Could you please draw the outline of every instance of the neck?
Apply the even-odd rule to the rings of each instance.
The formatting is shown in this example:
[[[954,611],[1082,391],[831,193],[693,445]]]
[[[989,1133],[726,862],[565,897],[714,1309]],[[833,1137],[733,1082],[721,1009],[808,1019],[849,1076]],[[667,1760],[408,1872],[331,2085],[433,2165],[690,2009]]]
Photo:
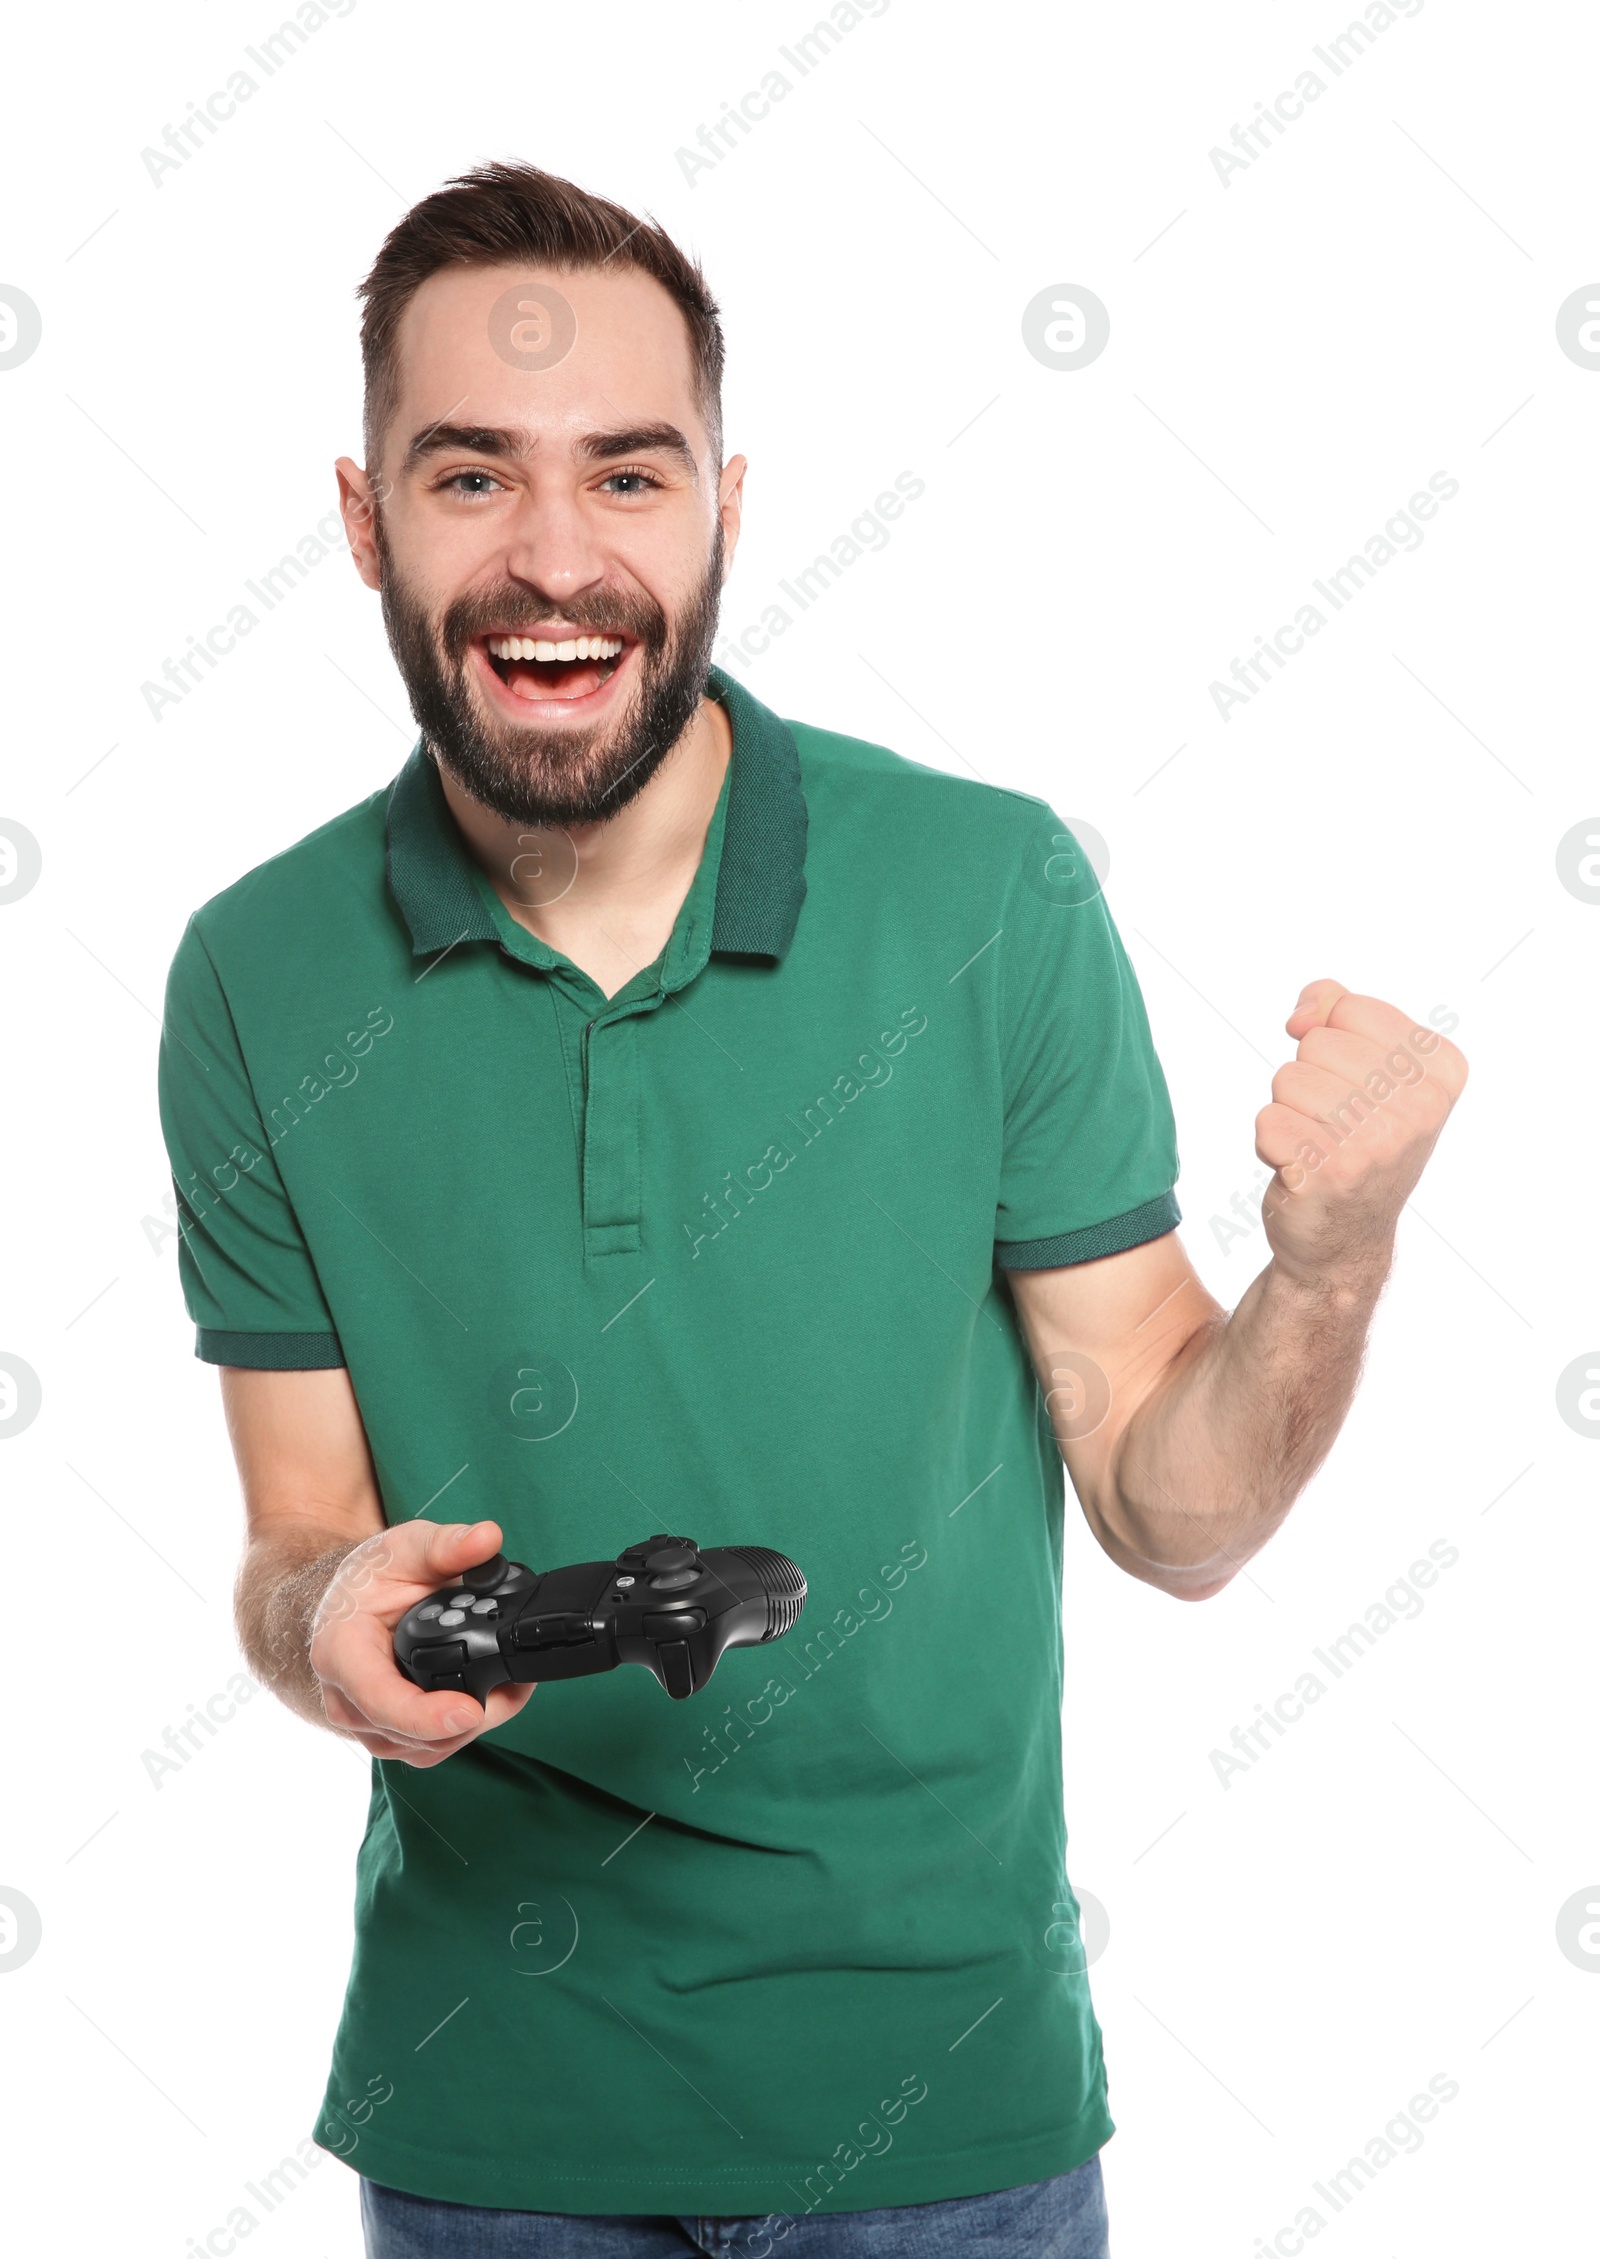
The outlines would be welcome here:
[[[661,952],[696,873],[733,746],[731,727],[720,703],[703,697],[691,722],[642,790],[614,816],[591,824],[542,828],[512,822],[472,798],[442,764],[436,764],[446,800],[474,857],[516,922],[580,966],[609,997]]]

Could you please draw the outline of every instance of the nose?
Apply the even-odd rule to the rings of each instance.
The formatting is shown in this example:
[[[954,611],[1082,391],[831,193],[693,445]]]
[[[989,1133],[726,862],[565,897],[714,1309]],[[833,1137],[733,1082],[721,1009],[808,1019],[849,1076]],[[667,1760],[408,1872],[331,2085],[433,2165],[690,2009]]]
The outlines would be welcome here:
[[[575,598],[604,578],[607,561],[594,530],[573,494],[533,487],[521,497],[508,533],[504,562],[509,575],[536,589],[560,609],[571,612]]]

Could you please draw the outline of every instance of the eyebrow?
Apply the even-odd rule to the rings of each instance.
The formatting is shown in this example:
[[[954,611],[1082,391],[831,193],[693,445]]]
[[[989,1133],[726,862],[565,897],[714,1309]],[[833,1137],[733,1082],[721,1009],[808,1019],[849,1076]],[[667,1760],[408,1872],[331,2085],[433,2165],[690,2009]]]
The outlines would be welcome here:
[[[532,453],[536,443],[534,435],[519,427],[498,427],[440,423],[426,427],[411,439],[402,467],[408,470],[440,453],[465,452],[507,460],[520,460]],[[575,451],[581,460],[597,462],[645,452],[667,453],[678,457],[692,477],[698,473],[693,449],[684,433],[669,422],[658,422],[613,430],[588,432],[576,442]]]

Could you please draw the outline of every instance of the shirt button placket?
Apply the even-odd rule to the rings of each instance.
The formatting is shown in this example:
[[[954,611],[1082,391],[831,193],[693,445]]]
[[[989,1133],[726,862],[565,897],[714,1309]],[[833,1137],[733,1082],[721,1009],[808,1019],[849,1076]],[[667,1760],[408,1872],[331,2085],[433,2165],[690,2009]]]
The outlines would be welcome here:
[[[585,1077],[583,1189],[585,1254],[588,1258],[636,1253],[640,1250],[640,1183],[637,1015],[630,1012],[611,1019],[593,1018],[585,1028]]]

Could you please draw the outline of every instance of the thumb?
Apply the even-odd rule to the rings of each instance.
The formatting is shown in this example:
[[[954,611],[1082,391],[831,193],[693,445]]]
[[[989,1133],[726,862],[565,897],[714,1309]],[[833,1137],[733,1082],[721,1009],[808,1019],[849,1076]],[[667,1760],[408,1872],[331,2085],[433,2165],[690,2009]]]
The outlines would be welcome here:
[[[502,1531],[494,1521],[480,1521],[469,1524],[442,1524],[429,1529],[423,1549],[425,1567],[447,1578],[490,1558],[500,1549]]]

